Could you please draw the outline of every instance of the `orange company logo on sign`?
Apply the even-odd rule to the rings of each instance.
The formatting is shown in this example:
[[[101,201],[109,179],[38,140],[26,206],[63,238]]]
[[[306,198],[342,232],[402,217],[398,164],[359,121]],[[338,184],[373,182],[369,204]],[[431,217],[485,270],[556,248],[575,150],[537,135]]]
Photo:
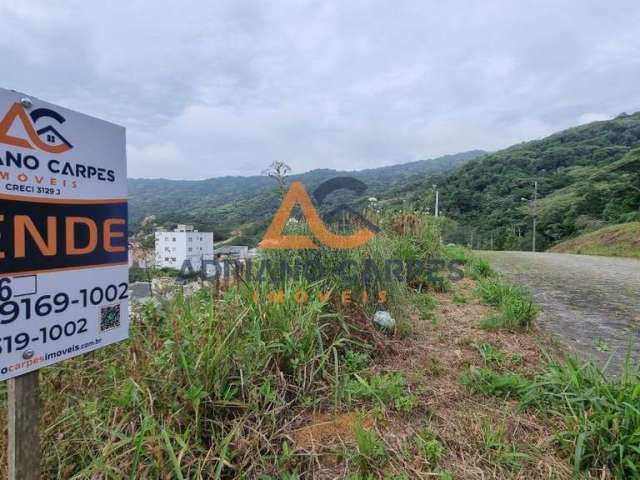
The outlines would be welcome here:
[[[332,233],[325,225],[301,182],[296,181],[292,183],[263,238],[259,244],[259,248],[272,249],[319,249],[318,245],[307,235],[287,235],[283,234],[284,229],[296,204],[298,204],[302,213],[306,219],[311,231],[319,241],[330,248],[341,249],[354,248],[365,244],[373,238],[379,229],[362,218],[359,219],[365,226],[350,234],[344,235]],[[366,186],[357,180],[345,177],[333,179],[323,183],[315,192],[315,198],[321,200],[328,191],[344,188],[357,190],[359,184],[366,190]]]
[[[50,123],[37,129],[36,124],[39,120],[44,119],[54,120],[57,124],[61,124],[65,122],[65,118],[57,112],[48,108],[39,108],[27,113],[22,104],[15,102],[11,106],[0,122],[0,143],[30,149],[38,149],[42,151],[54,154],[61,154],[74,148],[55,127]],[[16,124],[21,124],[27,138],[8,133]]]

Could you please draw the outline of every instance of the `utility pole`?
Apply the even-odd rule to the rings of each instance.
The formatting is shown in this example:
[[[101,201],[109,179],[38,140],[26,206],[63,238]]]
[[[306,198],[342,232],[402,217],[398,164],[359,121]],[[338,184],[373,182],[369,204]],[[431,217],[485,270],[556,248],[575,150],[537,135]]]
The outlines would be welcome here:
[[[537,203],[538,187],[538,183],[536,180],[534,183],[534,187],[533,210],[533,227],[532,248],[532,252],[536,252],[536,241],[537,219]]]
[[[434,212],[436,218],[437,217],[439,216],[439,192],[436,185],[434,183],[433,188],[435,191],[435,208]]]

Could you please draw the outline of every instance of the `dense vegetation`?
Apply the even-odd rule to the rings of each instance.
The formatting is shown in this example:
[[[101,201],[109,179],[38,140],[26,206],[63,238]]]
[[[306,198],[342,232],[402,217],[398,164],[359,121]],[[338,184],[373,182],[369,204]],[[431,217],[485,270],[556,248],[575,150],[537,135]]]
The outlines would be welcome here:
[[[613,224],[640,220],[640,112],[569,129],[539,140],[524,143],[490,154],[474,151],[432,160],[356,172],[339,172],[332,170],[316,170],[300,175],[291,176],[289,180],[301,180],[310,191],[321,182],[333,177],[347,174],[363,181],[368,185],[367,195],[384,197],[388,204],[426,211],[433,211],[434,185],[438,185],[441,195],[441,211],[456,222],[456,228],[447,233],[449,240],[472,245],[476,248],[530,249],[532,241],[532,221],[534,214],[538,217],[537,249],[542,250],[562,241]],[[131,229],[136,232],[145,216],[155,215],[160,226],[182,222],[191,223],[202,229],[213,230],[219,240],[235,236],[235,242],[253,245],[257,242],[278,204],[279,195],[272,180],[265,176],[250,177],[228,177],[197,181],[150,180],[138,179],[130,180]],[[533,185],[538,181],[538,200],[535,212],[533,206]]]
[[[179,223],[189,223],[204,231],[213,231],[219,241],[232,236],[238,237],[235,243],[255,245],[279,204],[279,194],[275,189],[275,182],[266,176],[250,176],[246,177],[223,177],[197,181],[186,181],[159,179],[129,179],[130,231],[137,232],[144,218],[154,215],[159,225],[168,226]],[[393,184],[413,175],[424,175],[454,168],[486,152],[471,151],[453,155],[449,155],[430,160],[424,160],[393,166],[358,171],[314,170],[303,174],[290,176],[289,181],[299,180],[304,183],[309,193],[321,182],[337,176],[352,176],[364,182],[368,186],[366,196],[377,196]]]
[[[393,204],[402,201],[420,209],[433,208],[432,184],[438,184],[441,194],[441,206],[447,215],[458,222],[459,228],[450,233],[450,239],[479,248],[514,249],[527,249],[531,247],[534,181],[538,181],[538,249],[543,249],[570,237],[611,224],[640,220],[640,145],[640,112],[632,115],[622,115],[610,121],[597,122],[559,132],[544,139],[523,143],[482,157],[467,163],[457,170],[411,180],[390,190],[385,197]]]

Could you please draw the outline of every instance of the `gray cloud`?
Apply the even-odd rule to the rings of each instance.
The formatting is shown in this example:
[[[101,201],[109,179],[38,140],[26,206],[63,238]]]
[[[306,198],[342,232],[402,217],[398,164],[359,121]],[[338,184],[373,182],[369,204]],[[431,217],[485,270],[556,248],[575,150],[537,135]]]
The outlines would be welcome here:
[[[611,2],[573,1],[432,1],[292,2],[186,1],[53,2],[4,0],[0,6],[0,56],[3,60],[3,85],[128,126],[129,176],[183,178],[256,174],[274,159],[286,160],[297,172],[319,167],[360,168],[397,163],[475,148],[496,149],[580,123],[609,118],[621,112],[640,109],[640,4],[635,0]]]

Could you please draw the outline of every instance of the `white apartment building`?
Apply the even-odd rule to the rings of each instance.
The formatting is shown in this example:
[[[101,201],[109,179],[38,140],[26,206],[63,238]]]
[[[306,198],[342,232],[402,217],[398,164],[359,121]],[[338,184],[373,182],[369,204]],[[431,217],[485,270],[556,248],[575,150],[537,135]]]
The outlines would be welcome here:
[[[159,231],[155,233],[155,245],[156,267],[167,267],[180,270],[186,259],[190,260],[192,267],[195,271],[199,271],[203,260],[213,260],[214,256],[214,241],[212,232],[200,232],[196,230],[190,225],[179,225],[172,231]]]

